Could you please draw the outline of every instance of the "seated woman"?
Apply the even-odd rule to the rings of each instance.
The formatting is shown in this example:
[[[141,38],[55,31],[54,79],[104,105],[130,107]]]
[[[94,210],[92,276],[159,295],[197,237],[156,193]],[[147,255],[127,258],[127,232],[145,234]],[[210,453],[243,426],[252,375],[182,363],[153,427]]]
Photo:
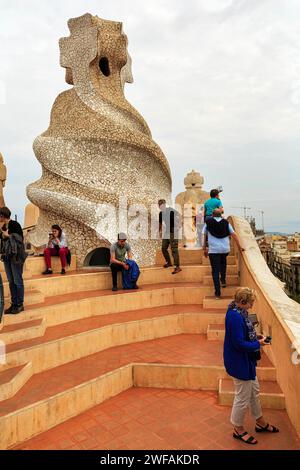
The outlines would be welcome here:
[[[231,416],[231,422],[233,426],[233,437],[251,445],[257,444],[258,441],[245,430],[244,425],[245,415],[249,407],[255,422],[255,431],[259,433],[263,432],[272,433],[280,432],[278,428],[268,423],[263,416],[261,406],[259,395],[260,391],[256,371],[257,362],[260,358],[260,352],[261,348],[269,345],[269,338],[261,335],[257,335],[248,313],[248,309],[252,308],[255,298],[255,293],[252,289],[245,287],[241,287],[236,290],[234,301],[229,306],[226,314],[225,325],[224,360],[225,367],[227,372],[233,379],[235,391],[235,396]]]
[[[67,245],[67,241],[65,233],[63,232],[59,225],[54,225],[51,227],[52,231],[49,235],[48,247],[44,251],[45,262],[47,269],[41,274],[48,275],[53,273],[51,266],[51,256],[59,256],[61,261],[62,271],[61,269],[61,274],[64,275],[66,271],[65,270],[67,263],[67,257],[69,250]]]

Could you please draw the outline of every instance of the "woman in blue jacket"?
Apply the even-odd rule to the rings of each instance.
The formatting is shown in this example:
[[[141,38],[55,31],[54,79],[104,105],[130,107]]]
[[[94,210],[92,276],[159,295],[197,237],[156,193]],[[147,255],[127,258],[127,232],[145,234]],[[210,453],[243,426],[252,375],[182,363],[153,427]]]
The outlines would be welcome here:
[[[251,289],[242,287],[237,289],[234,300],[229,306],[226,314],[225,325],[224,358],[224,362],[227,373],[234,378],[235,396],[231,416],[231,422],[234,426],[233,437],[239,439],[248,444],[257,444],[258,441],[245,430],[243,425],[246,412],[249,407],[256,421],[255,432],[269,432],[274,433],[280,431],[276,427],[267,423],[263,417],[262,412],[259,395],[259,384],[256,375],[256,369],[257,361],[260,357],[260,348],[268,344],[263,336],[257,337],[253,324],[249,318],[248,311],[253,305],[255,298],[255,292]]]

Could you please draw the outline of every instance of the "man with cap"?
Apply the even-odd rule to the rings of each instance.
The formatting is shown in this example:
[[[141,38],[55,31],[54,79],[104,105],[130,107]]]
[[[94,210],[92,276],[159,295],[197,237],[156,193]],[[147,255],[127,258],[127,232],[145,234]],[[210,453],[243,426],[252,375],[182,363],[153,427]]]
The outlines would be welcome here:
[[[208,218],[212,218],[213,216],[213,211],[216,209],[220,209],[223,213],[223,207],[222,203],[220,199],[220,193],[223,189],[212,189],[210,192],[210,199],[207,200],[204,205],[204,222],[206,222]]]
[[[131,245],[127,241],[127,237],[125,233],[118,233],[118,241],[111,245],[110,250],[110,266],[112,274],[112,280],[113,284],[112,291],[118,291],[117,284],[117,277],[118,271],[128,270],[129,266],[126,262],[126,253],[128,258],[128,259],[132,259]]]

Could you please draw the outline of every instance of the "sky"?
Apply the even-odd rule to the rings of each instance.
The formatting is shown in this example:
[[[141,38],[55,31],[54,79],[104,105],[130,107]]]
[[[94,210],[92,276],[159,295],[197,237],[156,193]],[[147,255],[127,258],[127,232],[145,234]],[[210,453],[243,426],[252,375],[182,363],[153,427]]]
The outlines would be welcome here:
[[[65,70],[59,66],[58,38],[70,35],[66,20],[88,12],[106,19],[121,21],[129,42],[128,48],[132,59],[134,83],[125,85],[125,97],[145,117],[154,138],[165,154],[171,166],[173,181],[173,198],[184,189],[183,180],[187,172],[193,169],[200,172],[205,178],[204,189],[208,191],[218,185],[223,185],[222,201],[227,215],[243,215],[242,205],[249,207],[248,214],[256,218],[258,229],[263,224],[260,210],[264,212],[264,224],[267,231],[295,232],[300,229],[300,0],[152,0],[148,3],[135,0],[0,0],[0,149],[9,173],[5,193],[6,203],[22,222],[26,198],[26,186],[40,177],[41,169],[32,149],[32,140],[47,129],[52,105],[57,95],[68,87],[64,80]]]

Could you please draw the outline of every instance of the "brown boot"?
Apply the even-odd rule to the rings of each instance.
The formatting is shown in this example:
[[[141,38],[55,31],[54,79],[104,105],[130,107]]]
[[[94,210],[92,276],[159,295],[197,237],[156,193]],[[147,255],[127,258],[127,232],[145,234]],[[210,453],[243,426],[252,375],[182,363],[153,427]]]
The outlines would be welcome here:
[[[167,263],[162,266],[165,268],[173,267],[172,266],[172,264],[167,262]]]
[[[182,270],[178,265],[176,268],[175,266],[174,272],[173,270],[172,274],[176,274],[182,271]]]

